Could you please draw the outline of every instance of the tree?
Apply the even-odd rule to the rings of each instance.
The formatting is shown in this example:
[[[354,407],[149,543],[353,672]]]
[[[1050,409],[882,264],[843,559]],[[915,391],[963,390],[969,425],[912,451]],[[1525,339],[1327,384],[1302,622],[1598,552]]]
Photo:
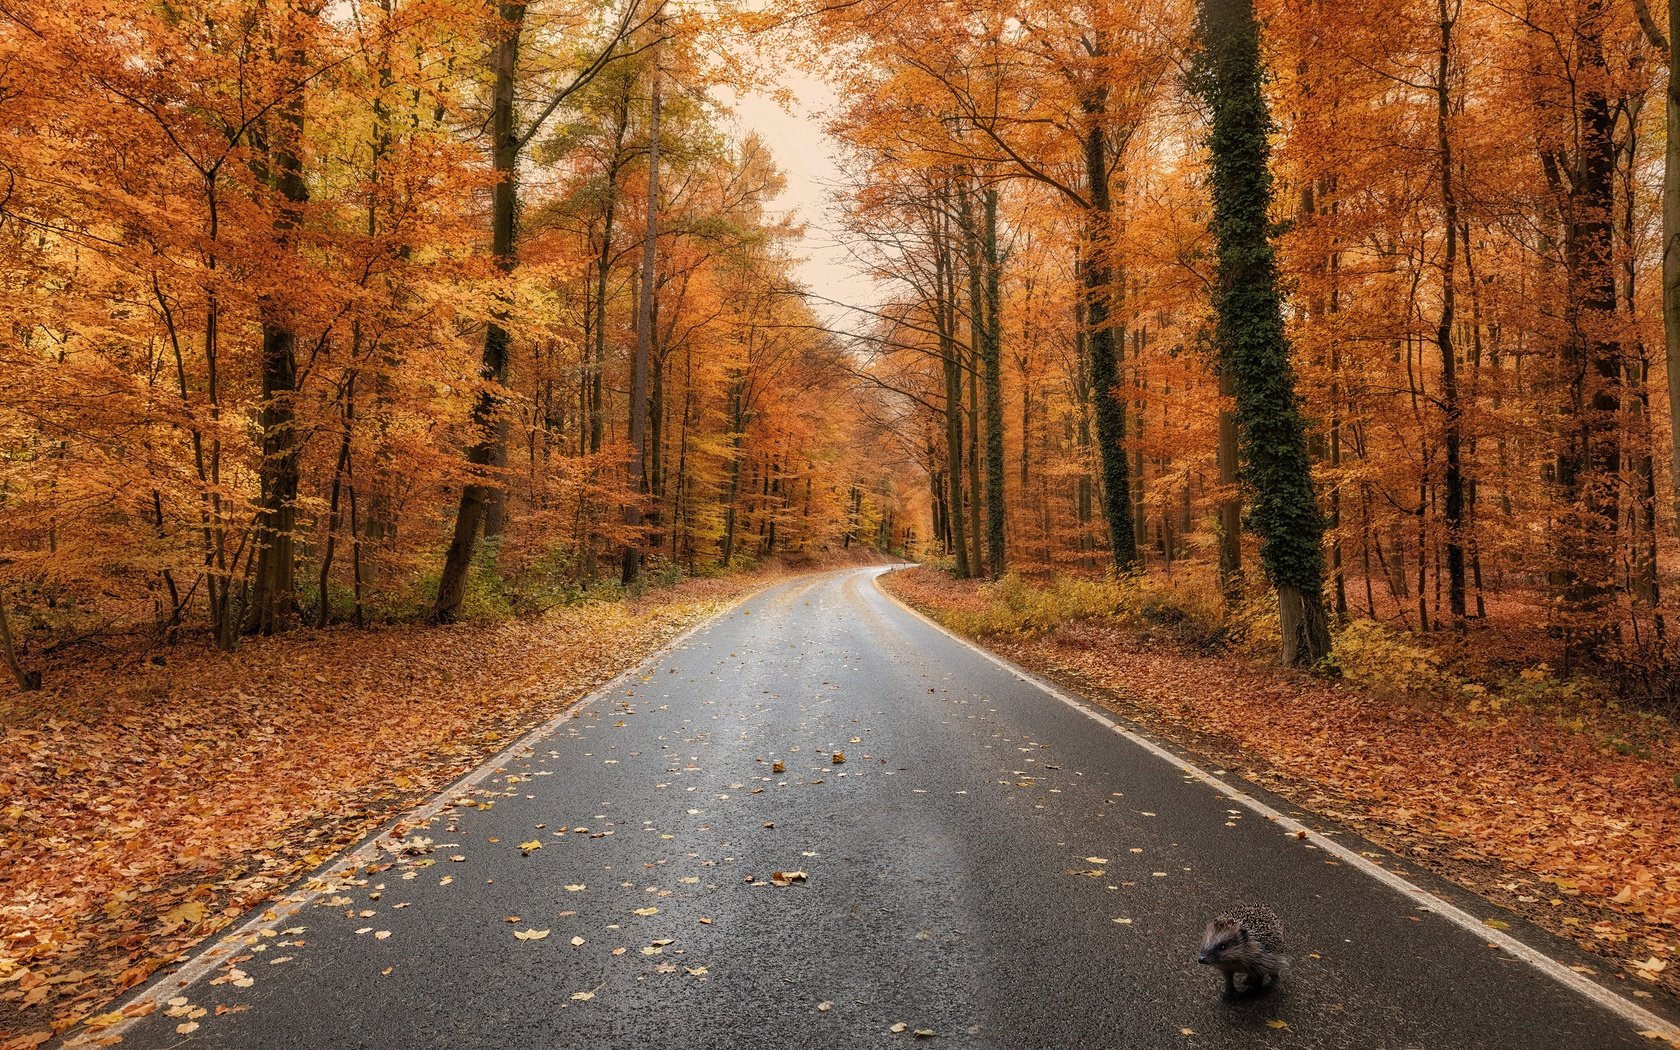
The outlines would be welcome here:
[[[1323,603],[1323,521],[1312,484],[1304,424],[1297,401],[1285,334],[1275,258],[1269,230],[1272,195],[1268,109],[1261,88],[1260,35],[1251,0],[1200,0],[1199,36],[1203,47],[1196,69],[1196,88],[1213,115],[1209,140],[1214,230],[1218,256],[1217,339],[1220,368],[1229,372],[1235,393],[1245,481],[1252,494],[1250,522],[1262,538],[1261,561],[1277,593],[1285,664],[1312,665],[1330,653],[1330,638]]]
[[[640,0],[631,0],[612,23],[605,42],[585,64],[559,87],[548,92],[545,103],[528,125],[520,126],[516,92],[521,39],[530,5],[522,0],[499,4],[491,33],[495,43],[493,63],[494,78],[489,115],[492,169],[497,177],[491,215],[491,253],[499,270],[510,274],[517,264],[516,223],[519,211],[518,170],[521,154],[560,106],[611,63],[634,23]],[[433,616],[440,624],[454,621],[459,613],[481,526],[497,487],[485,475],[503,454],[503,441],[498,424],[498,388],[506,383],[511,339],[504,313],[495,313],[486,324],[480,368],[481,389],[474,404],[472,420],[473,439],[466,458],[476,475],[462,487],[452,536],[440,578]]]

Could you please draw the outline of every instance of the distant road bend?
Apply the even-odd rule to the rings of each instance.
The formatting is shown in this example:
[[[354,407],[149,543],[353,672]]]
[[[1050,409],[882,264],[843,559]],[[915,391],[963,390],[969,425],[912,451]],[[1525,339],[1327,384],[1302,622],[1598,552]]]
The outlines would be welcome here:
[[[309,1048],[858,1047],[1249,1047],[1650,1049],[1640,1030],[1665,1023],[1631,1000],[1586,982],[1527,946],[1575,963],[1569,948],[1510,919],[1517,936],[1464,928],[1418,894],[1359,867],[1359,854],[1406,866],[1347,834],[1302,838],[1247,804],[1248,785],[1210,780],[1054,695],[907,611],[875,586],[875,568],[814,575],[776,586],[716,619],[486,772],[474,791],[452,790],[434,804],[430,854],[396,855],[368,844],[351,859],[390,867],[341,875],[146,989],[164,1005],[122,1031],[125,1047]],[[1226,905],[1268,902],[1283,920],[1294,966],[1275,991],[1227,1000],[1220,975],[1193,961],[1203,924]],[[1471,915],[1494,916],[1493,906],[1448,890]]]

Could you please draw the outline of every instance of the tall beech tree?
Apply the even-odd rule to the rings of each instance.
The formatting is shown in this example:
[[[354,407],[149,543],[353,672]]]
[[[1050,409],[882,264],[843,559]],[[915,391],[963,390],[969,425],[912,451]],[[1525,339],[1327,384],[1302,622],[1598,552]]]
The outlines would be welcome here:
[[[518,177],[521,154],[565,101],[585,86],[613,60],[636,23],[640,0],[630,0],[611,24],[606,39],[584,66],[558,87],[547,90],[535,116],[521,125],[517,94],[521,42],[530,6],[526,0],[499,3],[491,21],[493,83],[489,116],[491,168],[497,178],[491,212],[491,254],[499,271],[511,275],[517,264],[516,225],[519,213]],[[486,325],[479,371],[482,386],[475,403],[471,424],[473,435],[466,460],[476,474],[462,486],[452,536],[441,573],[433,616],[440,623],[452,622],[458,615],[481,529],[500,487],[489,471],[505,454],[505,437],[498,418],[500,401],[498,390],[507,383],[511,339],[505,312],[493,312]]]
[[[1312,481],[1304,421],[1300,413],[1286,335],[1269,214],[1273,196],[1268,135],[1272,126],[1262,87],[1259,31],[1252,0],[1200,0],[1198,28],[1201,47],[1195,71],[1195,86],[1211,112],[1209,148],[1218,280],[1215,298],[1219,368],[1231,376],[1244,463],[1243,478],[1250,495],[1250,522],[1261,537],[1260,561],[1277,592],[1285,664],[1312,665],[1331,652],[1328,623],[1323,604],[1323,520]]]

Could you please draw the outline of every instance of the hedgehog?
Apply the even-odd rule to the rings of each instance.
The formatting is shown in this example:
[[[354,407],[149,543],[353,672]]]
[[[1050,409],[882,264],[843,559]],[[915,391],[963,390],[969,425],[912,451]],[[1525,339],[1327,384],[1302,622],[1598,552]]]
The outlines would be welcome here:
[[[1283,952],[1284,944],[1280,922],[1272,909],[1264,905],[1246,905],[1215,918],[1206,928],[1197,957],[1197,963],[1216,967],[1225,973],[1227,995],[1236,992],[1235,974],[1245,974],[1245,988],[1253,992],[1276,982],[1287,962]]]

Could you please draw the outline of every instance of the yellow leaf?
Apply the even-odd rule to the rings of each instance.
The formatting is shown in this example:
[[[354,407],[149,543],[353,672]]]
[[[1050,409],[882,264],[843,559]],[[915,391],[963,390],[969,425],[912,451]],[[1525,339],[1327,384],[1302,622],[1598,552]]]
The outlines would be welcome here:
[[[645,917],[658,914],[659,910],[657,907],[648,907],[642,908],[634,910],[634,914]]]
[[[123,1019],[123,1013],[116,1011],[94,1016],[86,1020],[85,1027],[92,1029],[98,1029],[110,1026]]]
[[[1287,1029],[1290,1027],[1287,1021],[1280,1019],[1273,1019],[1266,1022],[1267,1027],[1278,1030]]]
[[[581,991],[573,993],[570,997],[572,1001],[587,1001],[592,1000],[595,996],[594,991]]]
[[[203,901],[194,900],[179,904],[167,911],[163,917],[165,922],[172,925],[184,923],[195,924],[201,921],[204,917],[206,908]]]
[[[535,839],[519,844],[520,849],[526,851],[531,851],[541,849],[544,845],[540,840]]]
[[[527,929],[525,930],[515,930],[514,934],[517,939],[524,941],[539,940],[550,936],[551,929]]]

